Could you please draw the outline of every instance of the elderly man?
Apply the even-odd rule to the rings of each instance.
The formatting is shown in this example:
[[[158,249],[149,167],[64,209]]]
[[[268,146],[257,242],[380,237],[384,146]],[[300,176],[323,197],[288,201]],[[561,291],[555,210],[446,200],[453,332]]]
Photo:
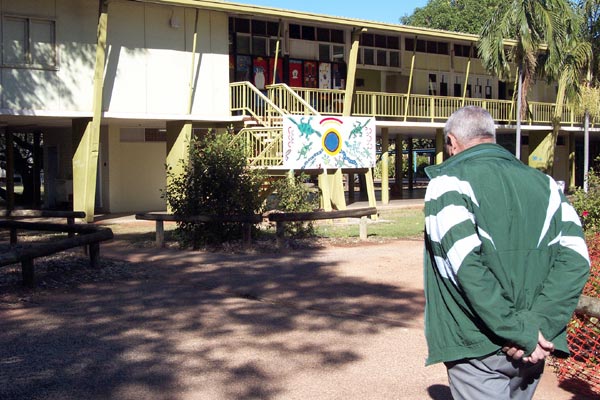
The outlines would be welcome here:
[[[448,120],[444,129],[445,141],[450,158],[440,165],[427,167],[426,172],[431,179],[425,198],[425,293],[426,297],[425,330],[429,351],[427,365],[443,361],[447,367],[450,386],[454,399],[531,399],[544,367],[544,359],[550,354],[568,354],[565,330],[589,273],[589,259],[579,218],[552,178],[523,164],[495,142],[495,124],[489,113],[482,108],[470,106],[457,110]]]

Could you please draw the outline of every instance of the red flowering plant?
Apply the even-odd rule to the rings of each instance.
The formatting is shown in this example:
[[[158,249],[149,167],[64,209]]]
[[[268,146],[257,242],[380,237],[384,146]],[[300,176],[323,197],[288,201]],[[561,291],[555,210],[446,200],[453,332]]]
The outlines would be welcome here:
[[[587,192],[580,188],[576,189],[570,199],[571,199],[573,205],[580,217],[587,235],[600,232],[600,177],[597,172],[590,170],[588,177],[588,190]]]
[[[572,357],[565,359],[554,359],[550,361],[558,376],[561,385],[571,389],[576,393],[595,398],[600,394],[600,376],[597,372],[600,365],[600,324],[597,317],[581,313],[575,313],[567,328],[567,337]],[[576,190],[570,198],[582,221],[586,237],[591,263],[590,277],[583,290],[584,295],[600,299],[600,174],[591,170],[588,176],[588,191],[586,192],[580,188]]]

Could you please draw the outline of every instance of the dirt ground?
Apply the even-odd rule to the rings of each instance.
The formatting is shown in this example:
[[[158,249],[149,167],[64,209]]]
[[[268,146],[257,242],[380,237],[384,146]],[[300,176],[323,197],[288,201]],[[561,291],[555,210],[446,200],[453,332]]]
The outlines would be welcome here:
[[[244,252],[234,247],[225,251],[186,251],[173,248],[157,249],[152,244],[152,233],[136,241],[122,240],[137,233],[139,226],[130,225],[118,234],[115,241],[101,245],[102,269],[91,270],[80,252],[63,253],[37,264],[37,289],[25,289],[18,285],[18,268],[4,269],[0,278],[0,399],[433,399],[451,399],[443,365],[424,366],[426,351],[423,330],[422,242],[417,240],[320,241],[311,244],[297,243],[281,253],[258,248]],[[537,400],[582,399],[561,389],[549,369],[536,395]]]

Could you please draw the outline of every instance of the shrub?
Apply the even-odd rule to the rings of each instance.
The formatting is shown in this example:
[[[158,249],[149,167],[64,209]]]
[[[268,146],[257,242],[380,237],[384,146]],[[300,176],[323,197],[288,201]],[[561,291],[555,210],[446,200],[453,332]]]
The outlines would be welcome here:
[[[587,194],[582,188],[577,188],[573,194],[572,199],[572,203],[580,217],[586,233],[594,233],[600,231],[600,176],[594,170],[590,170],[588,176],[588,190]]]
[[[232,143],[233,136],[230,132],[217,134],[212,131],[202,137],[194,137],[189,145],[189,161],[181,160],[183,171],[180,175],[167,170],[168,183],[163,195],[172,212],[177,216],[252,214],[260,211],[261,201],[259,194],[264,178],[262,171],[248,169],[247,160],[241,147]],[[176,232],[177,239],[184,247],[191,246],[196,249],[201,245],[220,243],[242,237],[242,224],[209,223],[199,224],[180,222]]]
[[[300,175],[277,180],[273,184],[274,193],[275,195],[267,208],[274,209],[285,212],[311,212],[318,208],[319,202],[318,190],[312,189],[307,185],[308,177],[305,173]],[[295,222],[289,222],[285,224],[287,234],[293,236],[311,236],[315,234],[314,225],[312,221],[306,222],[299,221]]]

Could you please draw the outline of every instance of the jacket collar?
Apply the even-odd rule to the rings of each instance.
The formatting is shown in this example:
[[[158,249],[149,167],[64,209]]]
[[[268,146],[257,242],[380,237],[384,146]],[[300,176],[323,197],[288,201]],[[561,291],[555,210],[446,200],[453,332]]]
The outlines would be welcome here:
[[[439,165],[433,165],[425,168],[426,175],[431,179],[443,174],[444,170],[456,165],[481,156],[502,158],[511,161],[518,161],[513,155],[500,145],[493,143],[482,143],[469,148],[451,157]]]

